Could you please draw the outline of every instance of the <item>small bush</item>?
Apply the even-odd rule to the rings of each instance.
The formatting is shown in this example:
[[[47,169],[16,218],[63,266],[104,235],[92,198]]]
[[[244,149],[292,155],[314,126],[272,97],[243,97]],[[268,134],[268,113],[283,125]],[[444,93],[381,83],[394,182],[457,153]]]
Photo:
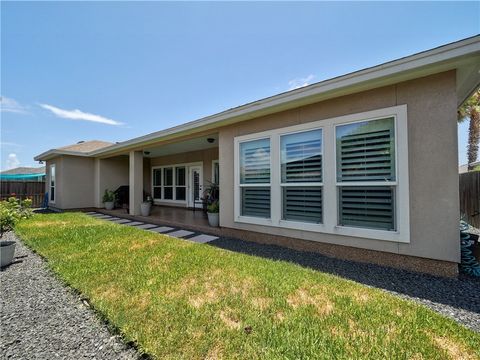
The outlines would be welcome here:
[[[6,200],[0,202],[0,235],[7,231],[13,230],[17,222],[22,219],[26,219],[32,216],[32,209],[31,211],[32,200],[30,199],[21,200],[14,197],[11,197]]]
[[[207,206],[207,212],[212,213],[219,213],[219,203],[220,202],[216,201]]]
[[[106,189],[104,194],[103,197],[103,202],[115,202],[116,195],[115,195],[114,191],[109,191],[111,190]]]

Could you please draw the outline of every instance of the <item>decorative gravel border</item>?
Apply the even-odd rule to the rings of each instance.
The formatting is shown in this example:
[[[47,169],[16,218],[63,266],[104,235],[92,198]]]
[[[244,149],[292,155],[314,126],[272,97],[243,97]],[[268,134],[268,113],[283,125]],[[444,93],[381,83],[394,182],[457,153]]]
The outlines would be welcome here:
[[[138,359],[142,356],[133,348],[125,345],[120,336],[110,333],[106,324],[102,322],[97,314],[72,291],[56,278],[46,266],[46,262],[20,242],[12,232],[3,235],[2,240],[16,240],[15,260],[11,265],[1,270],[0,275],[1,286],[0,307],[0,358],[5,359]]]

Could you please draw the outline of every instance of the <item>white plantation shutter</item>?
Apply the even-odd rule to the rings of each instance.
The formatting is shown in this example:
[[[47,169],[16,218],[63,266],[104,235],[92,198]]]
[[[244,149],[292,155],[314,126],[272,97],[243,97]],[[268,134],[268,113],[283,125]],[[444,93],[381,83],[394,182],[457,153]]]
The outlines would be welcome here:
[[[240,144],[240,176],[241,198],[241,215],[264,218],[270,218],[271,210],[270,185],[270,139],[263,139],[244,142]]]
[[[340,225],[347,226],[354,226],[388,230],[395,230],[394,211],[394,190],[390,187],[348,187],[346,186],[339,189],[340,205]]]
[[[293,186],[291,187],[283,187],[283,219],[287,220],[307,222],[318,223],[322,223],[322,187],[299,187]]]
[[[283,135],[280,137],[281,149],[281,170],[282,176],[281,180],[282,192],[282,219],[287,220],[305,222],[318,223],[322,223],[322,209],[323,205],[322,196],[322,129],[313,130]]]
[[[251,216],[265,218],[270,218],[270,187],[242,187],[242,207],[241,211],[242,215],[247,216]]]
[[[336,130],[337,152],[337,173],[339,213],[339,225],[388,230],[395,230],[395,189],[396,185],[395,162],[395,147],[394,118],[387,118],[337,126]],[[356,182],[355,186],[349,186],[349,182]]]
[[[337,129],[337,181],[341,182],[352,181],[391,181],[395,180],[395,157],[394,134],[394,123],[393,118],[389,118],[339,126]]]

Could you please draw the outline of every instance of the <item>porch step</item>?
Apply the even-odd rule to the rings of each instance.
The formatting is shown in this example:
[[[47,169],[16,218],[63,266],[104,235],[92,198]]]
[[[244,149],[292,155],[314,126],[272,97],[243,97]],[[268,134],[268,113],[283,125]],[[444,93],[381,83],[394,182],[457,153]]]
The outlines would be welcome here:
[[[124,225],[131,226],[135,226],[142,225],[145,223],[136,221],[130,221],[132,222],[124,223]]]
[[[184,230],[176,230],[178,231],[171,232],[166,234],[166,235],[174,237],[181,238],[194,234],[195,233],[190,231]]]
[[[114,223],[123,224],[125,224],[131,222],[131,220],[127,219],[117,218],[119,219],[111,220],[112,219],[108,220]]]
[[[161,227],[151,228],[147,230],[149,231],[161,233],[165,233],[174,230],[174,228],[163,226],[159,226]]]
[[[147,230],[153,228],[158,227],[158,225],[152,224],[143,224],[145,225],[141,225],[137,226],[137,228]]]
[[[213,236],[204,234],[202,234],[186,239],[197,243],[207,243],[214,240],[217,240],[218,238],[217,236]]]

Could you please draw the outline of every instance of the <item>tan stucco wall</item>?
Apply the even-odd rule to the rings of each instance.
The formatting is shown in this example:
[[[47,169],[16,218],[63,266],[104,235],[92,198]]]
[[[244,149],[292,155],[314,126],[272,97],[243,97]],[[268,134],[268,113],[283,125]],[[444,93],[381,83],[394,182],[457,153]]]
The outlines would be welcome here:
[[[88,207],[93,207],[95,204],[94,197],[95,193],[94,178],[94,166],[95,160],[91,158],[71,156],[62,156],[61,166],[59,171],[57,177],[61,179],[61,187],[58,196],[59,202],[55,206],[64,209],[68,209]]]
[[[203,181],[204,185],[208,185],[212,178],[212,160],[218,160],[219,156],[218,148],[212,148],[208,149],[165,156],[157,157],[150,159],[149,176],[151,178],[151,166],[160,166],[186,163],[203,162]],[[148,191],[151,191],[150,187],[148,187]]]
[[[98,188],[95,197],[95,207],[103,207],[103,203],[102,201],[103,195],[106,189],[114,191],[119,187],[123,185],[129,185],[129,160],[128,156],[119,156],[119,157],[100,159],[96,159],[95,177]]]
[[[428,77],[326,101],[225,127],[219,130],[220,168],[220,225],[224,227],[249,230],[258,232],[329,243],[455,262],[459,261],[458,223],[459,215],[458,188],[455,71],[450,71]],[[394,106],[407,104],[408,139],[409,144],[410,228],[411,237],[409,245],[393,242],[264,226],[239,223],[234,222],[234,137],[242,135],[345,115]]]

